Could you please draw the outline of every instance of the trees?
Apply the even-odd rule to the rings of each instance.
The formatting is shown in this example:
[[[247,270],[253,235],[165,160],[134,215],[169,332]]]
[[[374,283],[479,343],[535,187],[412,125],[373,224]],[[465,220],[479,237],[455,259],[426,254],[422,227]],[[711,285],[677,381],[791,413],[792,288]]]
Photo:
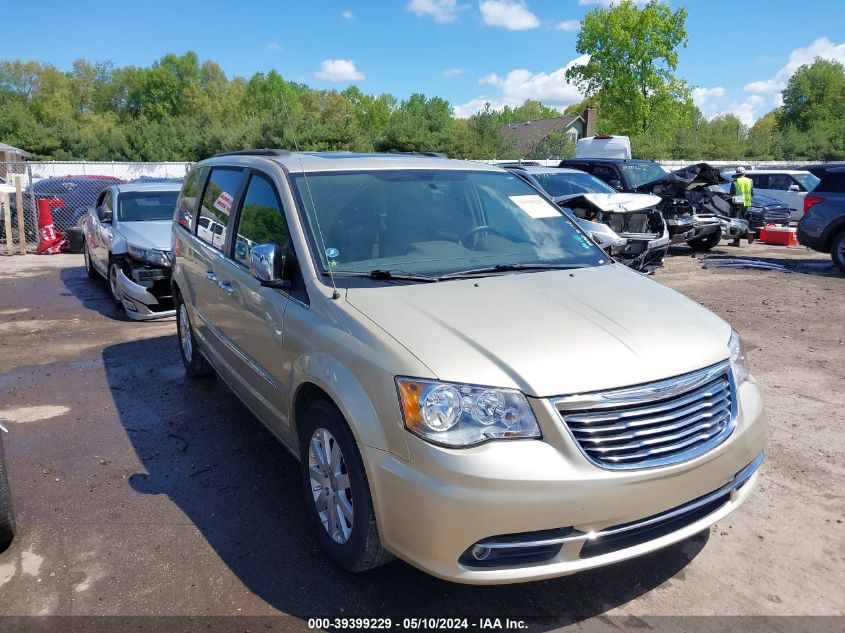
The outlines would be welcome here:
[[[576,48],[579,53],[590,56],[588,63],[572,66],[566,73],[567,79],[576,84],[589,100],[597,103],[602,114],[598,121],[599,132],[632,135],[648,153],[668,155],[675,131],[694,122],[696,112],[687,84],[675,76],[678,60],[677,47],[686,46],[687,34],[685,27],[686,11],[683,7],[673,11],[666,5],[653,0],[641,8],[629,0],[624,0],[619,4],[590,11],[583,21]]]
[[[779,155],[793,154],[825,160],[845,159],[845,66],[837,61],[817,58],[812,63],[799,67],[792,76],[782,94],[784,104],[777,114],[777,129],[783,141],[775,152]]]

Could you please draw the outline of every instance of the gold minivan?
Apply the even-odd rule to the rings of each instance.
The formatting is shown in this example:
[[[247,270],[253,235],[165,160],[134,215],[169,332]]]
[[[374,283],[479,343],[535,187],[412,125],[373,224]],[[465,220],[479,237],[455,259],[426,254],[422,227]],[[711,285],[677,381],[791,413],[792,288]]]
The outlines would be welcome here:
[[[740,337],[728,324],[695,302],[611,260],[567,214],[521,179],[495,166],[428,155],[325,153],[256,150],[220,155],[198,163],[188,175],[178,201],[172,235],[173,283],[181,355],[188,375],[216,372],[299,461],[308,511],[317,538],[332,559],[348,570],[368,570],[397,556],[435,576],[463,583],[488,584],[517,582],[560,576],[641,555],[697,534],[738,507],[752,493],[763,457],[765,428],[760,391],[749,373]]]

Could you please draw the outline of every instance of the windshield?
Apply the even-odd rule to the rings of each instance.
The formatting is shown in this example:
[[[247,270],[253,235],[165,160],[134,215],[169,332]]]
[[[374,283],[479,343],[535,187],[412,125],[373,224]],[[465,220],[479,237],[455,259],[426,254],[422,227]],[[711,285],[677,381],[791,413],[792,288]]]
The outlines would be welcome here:
[[[569,218],[520,179],[508,173],[459,170],[406,170],[308,173],[309,195],[302,175],[291,175],[294,192],[307,218],[306,230],[322,270],[350,274],[372,272],[413,273],[433,276],[497,265],[532,264],[594,266],[605,262],[606,257]]]
[[[629,187],[636,188],[643,184],[657,180],[666,176],[666,172],[659,164],[650,162],[644,162],[642,163],[625,163],[621,165],[623,171],[627,180]]]
[[[802,186],[807,192],[814,190],[820,182],[820,179],[811,173],[793,174],[793,176]]]
[[[168,191],[166,192],[128,192],[120,193],[119,198],[117,216],[118,221],[129,222],[142,221],[169,220],[173,218],[179,191]]]
[[[600,180],[584,172],[571,172],[552,173],[545,172],[532,174],[548,194],[553,197],[568,196],[589,193],[597,193],[614,194],[618,192]]]

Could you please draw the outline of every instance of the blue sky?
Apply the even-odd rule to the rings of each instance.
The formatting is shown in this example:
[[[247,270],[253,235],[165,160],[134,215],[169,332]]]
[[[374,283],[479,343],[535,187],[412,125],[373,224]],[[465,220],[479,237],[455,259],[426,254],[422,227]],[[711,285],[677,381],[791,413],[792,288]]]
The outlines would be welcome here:
[[[563,81],[563,69],[576,59],[577,22],[592,8],[609,0],[319,0],[304,2],[241,0],[233,3],[220,0],[127,2],[91,0],[81,3],[30,0],[14,4],[14,22],[5,21],[0,47],[0,59],[32,59],[68,69],[79,56],[94,61],[112,60],[116,65],[148,65],[167,52],[197,51],[201,59],[216,60],[231,77],[276,69],[283,77],[319,88],[343,88],[354,83],[367,93],[389,92],[402,99],[415,91],[448,99],[459,115],[467,116],[489,100],[494,106],[515,105],[530,97],[560,109],[581,98],[576,89]],[[724,0],[669,0],[669,5],[688,9],[689,46],[681,51],[678,74],[695,87],[694,98],[707,117],[730,110],[749,124],[777,104],[779,92],[796,67],[818,55],[845,61],[845,1],[831,0],[749,0],[742,3]],[[9,28],[16,24],[34,28]]]

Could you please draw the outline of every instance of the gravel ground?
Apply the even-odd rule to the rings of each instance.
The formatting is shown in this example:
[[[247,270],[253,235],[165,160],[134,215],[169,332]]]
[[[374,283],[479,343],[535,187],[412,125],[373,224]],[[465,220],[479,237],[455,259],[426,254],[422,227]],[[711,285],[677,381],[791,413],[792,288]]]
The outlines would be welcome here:
[[[0,557],[0,614],[5,615],[293,615],[287,622],[302,628],[306,617],[360,615],[401,617],[422,615],[539,617],[534,626],[544,629],[601,616],[706,615],[845,615],[845,484],[845,445],[842,412],[845,408],[845,278],[835,272],[828,257],[802,249],[756,245],[720,248],[720,253],[767,258],[808,274],[701,268],[701,261],[680,247],[653,278],[688,295],[730,321],[746,338],[753,371],[765,394],[771,432],[759,490],[746,505],[708,532],[641,559],[575,576],[525,585],[486,588],[454,585],[429,577],[400,561],[358,577],[330,565],[307,531],[295,462],[216,379],[186,380],[179,361],[174,320],[139,324],[126,319],[107,296],[105,284],[86,279],[80,255],[0,258],[0,416],[11,429],[4,439],[19,528],[16,540]]]

